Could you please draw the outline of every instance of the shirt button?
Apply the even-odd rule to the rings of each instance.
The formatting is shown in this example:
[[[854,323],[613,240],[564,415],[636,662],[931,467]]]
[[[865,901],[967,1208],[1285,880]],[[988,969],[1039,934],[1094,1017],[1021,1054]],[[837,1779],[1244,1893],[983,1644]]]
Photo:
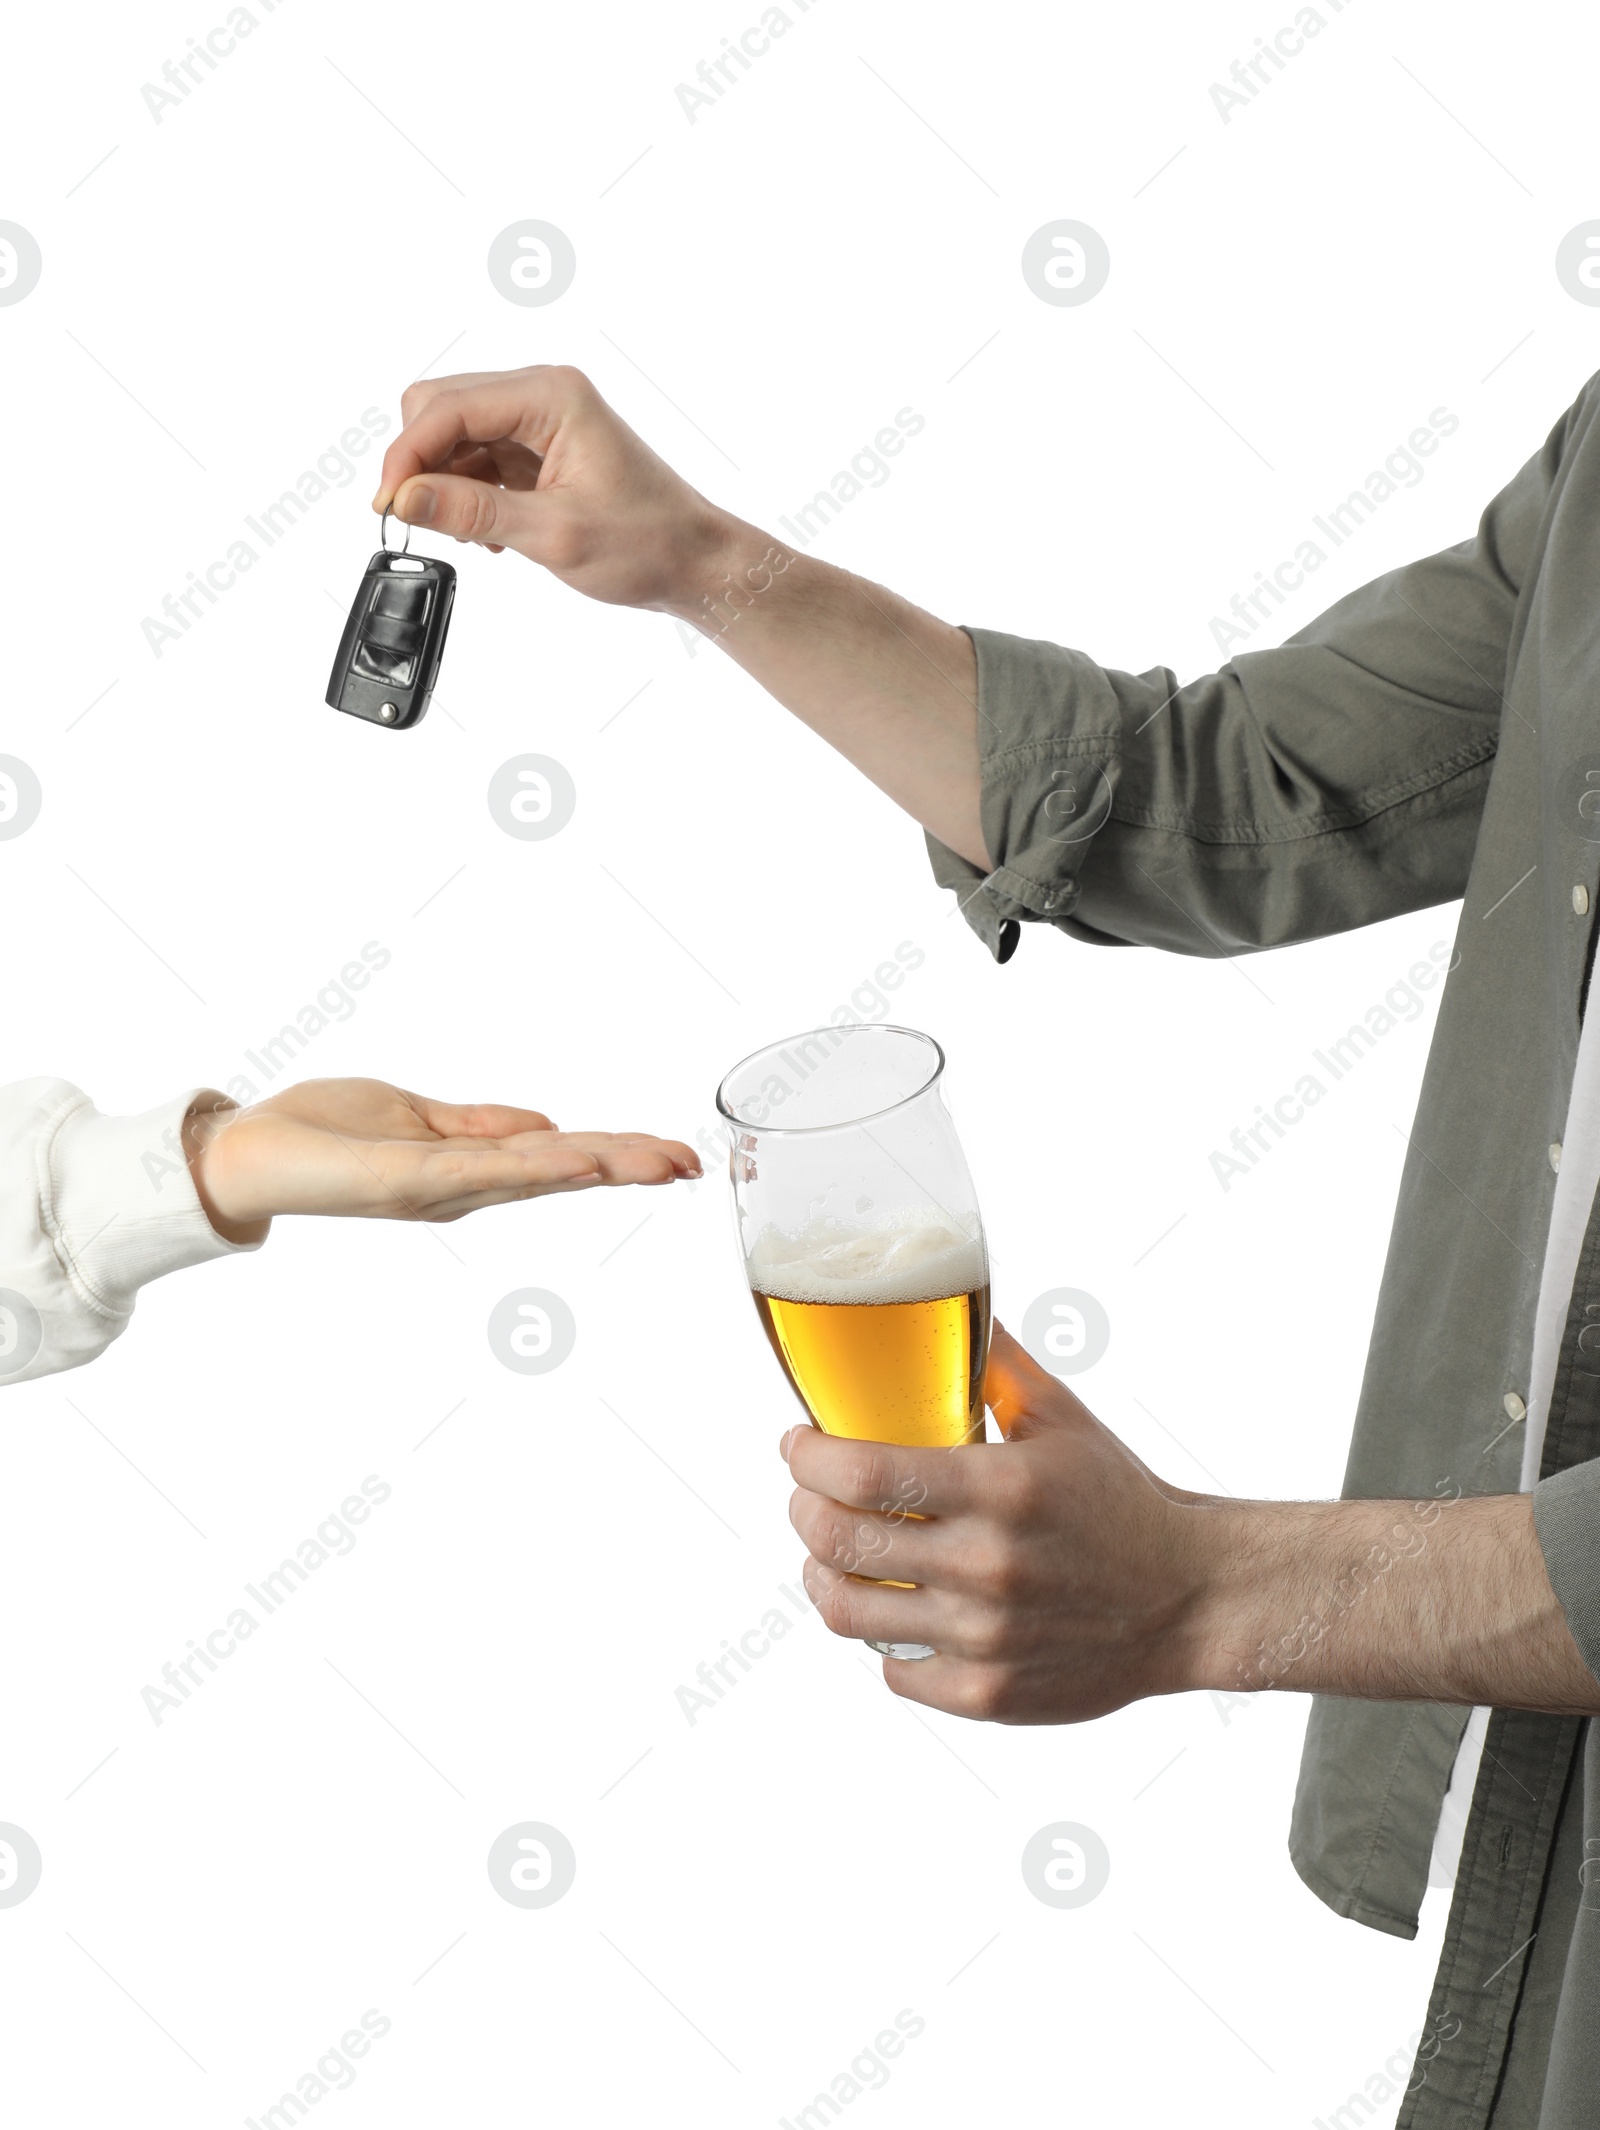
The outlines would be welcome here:
[[[1575,913],[1580,916],[1586,914],[1589,906],[1589,895],[1587,887],[1580,883],[1573,886],[1572,893],[1572,905]]]
[[[1503,1408],[1512,1421],[1520,1421],[1526,1417],[1526,1406],[1521,1396],[1513,1391],[1506,1394],[1503,1400]]]
[[[1551,1144],[1548,1149],[1548,1157],[1550,1165],[1553,1171],[1559,1171],[1562,1155],[1562,1144],[1557,1142]]]

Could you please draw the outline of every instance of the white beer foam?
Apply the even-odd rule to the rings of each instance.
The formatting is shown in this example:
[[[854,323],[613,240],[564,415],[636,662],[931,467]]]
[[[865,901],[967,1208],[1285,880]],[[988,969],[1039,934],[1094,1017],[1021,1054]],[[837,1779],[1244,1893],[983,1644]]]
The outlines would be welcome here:
[[[773,1299],[810,1303],[865,1304],[911,1303],[962,1295],[988,1283],[984,1245],[945,1221],[925,1221],[849,1229],[833,1221],[818,1221],[797,1232],[786,1233],[768,1225],[758,1237],[746,1266],[753,1289]]]

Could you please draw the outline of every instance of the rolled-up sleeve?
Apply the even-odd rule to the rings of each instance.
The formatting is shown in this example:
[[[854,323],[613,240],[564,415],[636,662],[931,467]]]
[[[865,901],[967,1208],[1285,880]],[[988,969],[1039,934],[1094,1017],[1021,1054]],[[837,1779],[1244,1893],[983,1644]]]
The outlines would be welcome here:
[[[1498,738],[1521,587],[1531,574],[1559,484],[1562,449],[1582,399],[1489,507],[1473,539],[1392,572],[1349,594],[1276,649],[1242,653],[1216,673],[1182,684],[1164,667],[1137,675],[1101,666],[1078,650],[969,627],[977,655],[982,828],[995,866],[988,874],[929,837],[935,877],[956,893],[968,922],[1001,961],[1009,957],[1024,922],[1045,922],[1092,944],[1141,944],[1199,956],[1225,956],[1326,935],[1458,897],[1464,890]]]
[[[98,1356],[128,1325],[139,1288],[174,1270],[259,1247],[230,1243],[214,1231],[199,1200],[182,1144],[182,1125],[194,1103],[215,1107],[226,1099],[209,1090],[192,1090],[140,1116],[102,1116],[79,1089],[60,1079],[38,1079],[0,1087],[0,1387],[85,1364]]]
[[[1577,1647],[1591,1673],[1600,1679],[1600,1460],[1591,1459],[1551,1475],[1534,1487],[1533,1500],[1535,1527],[1551,1583]]]

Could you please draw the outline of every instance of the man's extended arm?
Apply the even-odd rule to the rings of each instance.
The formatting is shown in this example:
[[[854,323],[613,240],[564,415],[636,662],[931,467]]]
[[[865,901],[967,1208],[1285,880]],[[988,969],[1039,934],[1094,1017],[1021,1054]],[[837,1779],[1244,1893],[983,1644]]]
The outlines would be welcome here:
[[[1558,470],[1566,423],[1487,508],[1477,538],[1362,586],[1275,649],[1248,652],[1182,686],[1169,670],[1125,674],[1062,645],[945,624],[886,591],[793,550],[709,503],[651,452],[576,370],[546,367],[414,384],[403,397],[405,426],[386,454],[375,504],[430,530],[524,554],[585,595],[691,621],[925,826],[940,882],[958,889],[968,922],[1003,957],[1024,920],[1044,921],[1090,941],[1141,943],[1208,957],[1319,936],[1454,898],[1463,891],[1503,717],[1501,690],[1517,605]]]
[[[968,635],[882,588],[806,556],[710,504],[648,449],[577,370],[543,367],[415,383],[401,399],[405,426],[386,454],[374,508],[391,503],[401,520],[500,550],[510,546],[591,598],[669,613],[711,637],[767,689],[935,834],[973,863],[988,866],[979,820],[976,660]]]
[[[961,1715],[1025,1724],[1086,1720],[1146,1696],[1197,1689],[1244,1693],[1272,1689],[1600,1715],[1600,1694],[1550,1585],[1529,1496],[1305,1503],[1250,1502],[1190,1494],[1166,1485],[1004,1333],[997,1333],[987,1395],[1007,1441],[947,1451],[905,1450],[832,1438],[800,1425],[784,1441],[797,1489],[790,1515],[809,1549],[804,1581],[828,1627],[849,1638],[930,1643],[940,1654],[926,1661],[885,1661],[894,1691]],[[859,1577],[890,1578],[917,1586],[901,1590]]]
[[[412,386],[374,501],[439,532],[523,553],[587,596],[688,618],[915,815],[938,841],[936,868],[990,947],[1004,955],[1023,920],[1041,919],[1084,938],[1215,956],[1312,937],[1452,899],[1464,890],[1499,738],[1509,643],[1557,479],[1570,416],[1485,511],[1477,537],[1353,592],[1276,649],[1248,653],[1185,687],[1165,670],[1130,676],[1055,644],[950,628],[883,592],[791,551],[713,507],[652,454],[575,370],[537,369]],[[820,1602],[841,1632],[933,1643],[940,1657],[892,1670],[898,1690],[976,1713],[1059,1721],[1181,1686],[1287,1686],[1384,1697],[1600,1709],[1600,1695],[1554,1600],[1526,1501],[1274,1505],[1210,1502],[1161,1486],[1049,1378],[1018,1402],[1007,1448],[901,1453],[800,1432],[789,1449]],[[840,1568],[883,1575],[878,1548],[892,1546],[901,1592],[850,1581]],[[1000,1412],[1023,1363],[1002,1343]],[[883,1496],[902,1480],[926,1489],[919,1502]]]
[[[820,735],[943,843],[986,873],[992,868],[980,817],[981,790],[977,661],[971,637],[892,592],[814,558],[794,555],[753,526],[719,515],[713,599],[692,607],[684,596],[671,611],[702,629],[772,696]]]

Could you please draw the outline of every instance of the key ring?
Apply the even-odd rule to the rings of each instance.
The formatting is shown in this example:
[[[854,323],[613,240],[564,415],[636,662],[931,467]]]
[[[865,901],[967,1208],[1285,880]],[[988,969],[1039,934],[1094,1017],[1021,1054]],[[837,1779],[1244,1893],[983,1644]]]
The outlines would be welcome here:
[[[405,555],[409,553],[409,541],[411,528],[409,524],[405,524],[405,542],[399,550],[390,549],[387,540],[387,522],[392,510],[392,504],[384,509],[380,523],[380,537],[383,553],[390,554]]]

